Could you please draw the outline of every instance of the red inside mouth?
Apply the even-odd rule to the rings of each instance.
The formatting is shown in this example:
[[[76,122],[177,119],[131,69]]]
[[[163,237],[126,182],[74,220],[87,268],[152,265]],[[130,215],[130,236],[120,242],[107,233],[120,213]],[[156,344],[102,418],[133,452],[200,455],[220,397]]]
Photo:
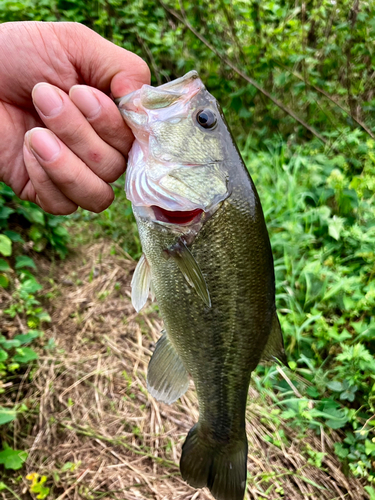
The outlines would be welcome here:
[[[160,221],[165,222],[176,224],[185,224],[190,222],[204,211],[201,209],[197,209],[189,211],[169,211],[159,207],[153,205],[153,209],[156,219]]]

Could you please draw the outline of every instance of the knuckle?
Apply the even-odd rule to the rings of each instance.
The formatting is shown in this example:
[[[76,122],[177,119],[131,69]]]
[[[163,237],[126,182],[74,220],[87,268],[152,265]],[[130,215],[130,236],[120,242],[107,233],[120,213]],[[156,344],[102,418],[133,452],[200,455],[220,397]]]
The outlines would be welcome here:
[[[64,121],[61,125],[60,131],[54,131],[59,137],[62,141],[69,145],[70,148],[79,146],[87,140],[87,136],[86,123],[76,122],[68,120],[67,116]]]

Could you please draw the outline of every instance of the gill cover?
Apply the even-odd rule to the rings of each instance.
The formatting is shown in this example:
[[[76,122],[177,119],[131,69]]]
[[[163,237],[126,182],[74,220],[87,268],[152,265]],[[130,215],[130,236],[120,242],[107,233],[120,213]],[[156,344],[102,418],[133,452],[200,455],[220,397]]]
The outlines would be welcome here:
[[[169,211],[189,211],[198,209],[209,212],[229,195],[227,174],[224,168],[225,152],[225,143],[221,139],[223,121],[215,99],[208,93],[195,70],[180,78],[155,88],[148,85],[116,101],[123,118],[132,130],[136,139],[130,152],[126,177],[126,196],[136,207],[147,207],[156,206]],[[207,109],[210,117],[214,116],[218,123],[210,129],[201,125],[197,119],[197,114]]]

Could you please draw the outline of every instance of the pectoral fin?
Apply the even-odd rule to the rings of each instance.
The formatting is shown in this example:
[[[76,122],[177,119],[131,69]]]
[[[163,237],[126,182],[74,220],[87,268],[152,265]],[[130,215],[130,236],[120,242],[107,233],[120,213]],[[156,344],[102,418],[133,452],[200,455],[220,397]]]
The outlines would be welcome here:
[[[279,320],[276,311],[273,317],[271,332],[267,343],[262,354],[261,362],[264,361],[278,360],[288,367],[288,364],[286,356],[281,328]]]
[[[131,283],[131,298],[133,306],[136,310],[138,312],[143,308],[147,301],[150,292],[151,280],[151,270],[146,258],[143,253],[135,269]]]
[[[207,285],[204,277],[197,262],[183,241],[179,240],[177,244],[170,248],[164,251],[167,258],[171,257],[175,261],[187,282],[195,290],[198,295],[208,307],[211,307],[211,301]]]
[[[149,393],[157,400],[165,403],[170,404],[174,402],[184,394],[188,388],[189,384],[188,374],[177,352],[168,339],[165,331],[162,336],[157,342],[155,350],[149,363],[147,377],[147,384]]]

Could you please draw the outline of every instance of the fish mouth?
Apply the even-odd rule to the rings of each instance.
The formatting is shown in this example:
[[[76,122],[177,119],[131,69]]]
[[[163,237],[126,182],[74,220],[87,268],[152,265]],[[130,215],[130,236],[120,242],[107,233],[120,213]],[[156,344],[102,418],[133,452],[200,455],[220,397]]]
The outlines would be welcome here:
[[[186,211],[170,211],[160,207],[153,205],[152,207],[155,217],[156,221],[164,222],[176,225],[185,225],[193,223],[200,221],[204,212],[202,209],[198,209]]]

